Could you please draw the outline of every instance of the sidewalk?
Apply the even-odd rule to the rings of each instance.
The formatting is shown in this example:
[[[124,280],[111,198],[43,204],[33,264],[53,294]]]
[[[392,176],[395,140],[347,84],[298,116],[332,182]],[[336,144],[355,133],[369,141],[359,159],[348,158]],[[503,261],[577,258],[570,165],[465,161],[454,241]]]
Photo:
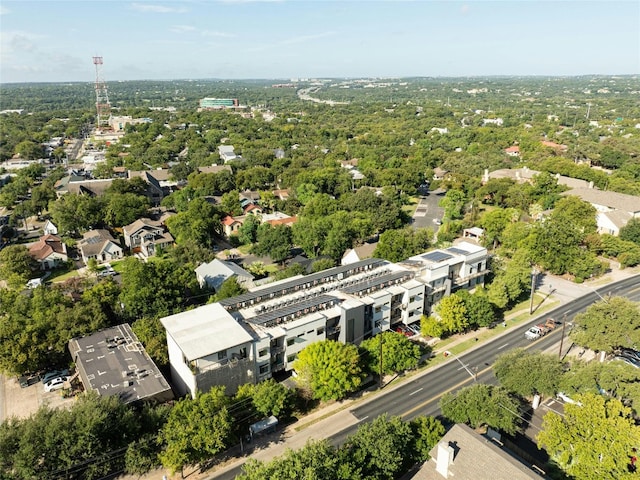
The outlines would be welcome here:
[[[282,431],[263,437],[252,444],[241,458],[240,446],[234,447],[227,452],[229,456],[228,460],[217,463],[201,474],[200,469],[185,468],[185,478],[192,480],[203,480],[211,478],[235,467],[242,463],[249,457],[262,461],[269,461],[285,453],[286,449],[300,449],[311,439],[322,439],[359,422],[350,412],[351,407],[368,400],[368,397],[374,396],[380,391],[376,389],[365,392],[356,398],[335,402],[312,412]],[[627,278],[640,273],[640,266],[622,270],[615,268],[597,280],[578,284],[553,275],[540,275],[536,289],[537,293],[547,297],[536,308],[551,304],[557,307],[592,292],[606,284]],[[481,337],[486,328],[455,336],[454,340],[446,342],[439,348],[437,343],[433,348],[432,356],[436,356],[445,351],[474,338]],[[140,477],[136,475],[118,477],[122,480],[164,480],[179,480],[181,477],[179,472],[172,476],[164,469],[158,469]],[[396,383],[392,382],[385,391],[397,388],[406,381],[428,374],[442,364],[437,364],[411,375],[401,377]],[[495,336],[503,335],[521,323],[513,324],[511,320],[529,311],[528,307],[511,313],[505,317],[506,329],[499,326],[494,328],[504,330]],[[480,346],[483,342],[478,342],[464,351],[469,351]],[[535,310],[531,318],[537,315]]]

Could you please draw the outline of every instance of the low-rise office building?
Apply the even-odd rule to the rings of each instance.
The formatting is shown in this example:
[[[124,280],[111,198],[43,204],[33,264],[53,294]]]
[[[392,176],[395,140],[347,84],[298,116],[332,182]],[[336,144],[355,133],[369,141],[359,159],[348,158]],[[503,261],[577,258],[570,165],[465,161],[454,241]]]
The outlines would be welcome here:
[[[233,394],[240,384],[257,382],[270,378],[275,372],[290,371],[300,351],[313,342],[327,340],[356,344],[381,332],[416,323],[443,297],[458,289],[471,289],[483,283],[487,268],[487,251],[482,247],[463,241],[454,247],[427,252],[395,264],[385,260],[372,258],[255,288],[244,294],[160,319],[166,330],[172,377],[177,392],[195,397],[197,391],[206,391],[214,385],[226,385],[228,394]]]

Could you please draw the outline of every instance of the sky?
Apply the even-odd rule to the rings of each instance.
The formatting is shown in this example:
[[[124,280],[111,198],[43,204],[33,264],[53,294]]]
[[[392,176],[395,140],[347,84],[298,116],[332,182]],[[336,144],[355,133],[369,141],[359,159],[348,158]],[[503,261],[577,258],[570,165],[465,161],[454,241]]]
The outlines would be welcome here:
[[[342,77],[450,77],[504,75],[532,75],[555,76],[597,74],[616,75],[640,73],[640,1],[516,0],[507,1],[351,0],[173,0],[109,0],[2,0],[0,7],[0,83],[95,81],[96,73],[93,56],[103,57],[100,75],[104,81],[194,79],[288,79]]]

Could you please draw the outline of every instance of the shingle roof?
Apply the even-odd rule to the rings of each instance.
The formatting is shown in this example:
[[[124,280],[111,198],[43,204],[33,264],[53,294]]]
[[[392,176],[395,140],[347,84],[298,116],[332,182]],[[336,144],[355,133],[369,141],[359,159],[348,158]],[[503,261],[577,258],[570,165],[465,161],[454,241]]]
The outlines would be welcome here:
[[[640,197],[616,192],[585,188],[576,188],[561,194],[564,195],[574,195],[589,203],[606,207],[613,209],[631,213],[635,213],[640,212]]]
[[[80,248],[84,257],[95,256],[99,254],[111,243],[115,246],[120,247],[108,231],[104,229],[95,229],[87,232],[83,235],[83,239],[78,242],[78,248]]]
[[[533,479],[540,480],[540,476],[533,470],[518,460],[490,439],[475,432],[465,424],[456,424],[447,432],[440,442],[454,447],[454,458],[448,468],[449,472],[448,477],[444,477],[435,469],[438,452],[438,444],[429,452],[431,458],[413,478],[415,480],[454,478],[458,480],[476,480],[480,479],[503,480],[528,480]]]
[[[45,259],[54,253],[62,255],[67,255],[66,248],[60,237],[50,234],[43,236],[36,242],[29,247],[29,254],[35,259],[40,261]]]

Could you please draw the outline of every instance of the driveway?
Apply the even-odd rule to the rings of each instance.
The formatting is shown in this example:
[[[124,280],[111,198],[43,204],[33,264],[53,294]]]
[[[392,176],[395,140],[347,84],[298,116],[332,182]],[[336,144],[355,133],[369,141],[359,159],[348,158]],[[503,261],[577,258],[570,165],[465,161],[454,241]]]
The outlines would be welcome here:
[[[446,195],[444,190],[439,189],[434,191],[431,191],[429,195],[420,197],[419,203],[413,216],[413,220],[412,224],[414,228],[430,228],[437,230],[437,226],[434,222],[435,219],[441,220],[444,214],[444,208],[438,206],[439,201]]]

